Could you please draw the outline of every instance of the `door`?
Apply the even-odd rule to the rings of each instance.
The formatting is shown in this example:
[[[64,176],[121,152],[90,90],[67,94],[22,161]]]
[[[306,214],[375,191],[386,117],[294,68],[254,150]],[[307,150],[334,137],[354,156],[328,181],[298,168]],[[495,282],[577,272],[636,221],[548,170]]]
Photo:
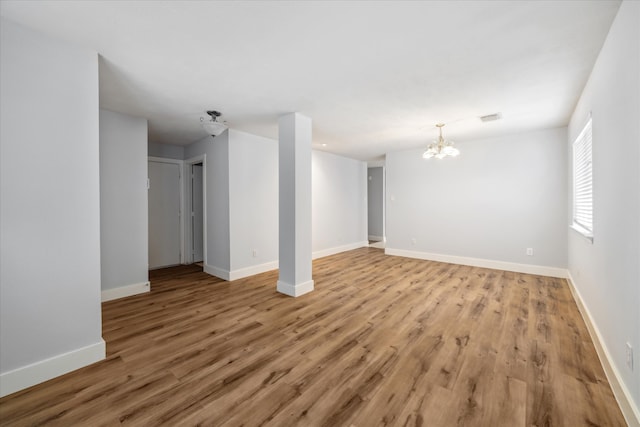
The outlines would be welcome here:
[[[194,164],[192,167],[192,192],[191,196],[192,206],[191,210],[192,226],[191,228],[192,232],[192,257],[194,263],[203,261],[203,175],[203,164]]]
[[[149,161],[148,167],[149,179],[149,192],[148,196],[149,208],[149,268],[153,269],[180,264],[180,164]]]

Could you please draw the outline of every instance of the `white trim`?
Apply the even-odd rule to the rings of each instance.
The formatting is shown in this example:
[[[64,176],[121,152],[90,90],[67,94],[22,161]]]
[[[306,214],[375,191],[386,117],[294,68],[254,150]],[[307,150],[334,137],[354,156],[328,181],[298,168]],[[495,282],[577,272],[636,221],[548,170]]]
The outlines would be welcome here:
[[[368,235],[368,240],[379,241],[384,241],[384,238],[381,236],[372,235]]]
[[[612,361],[613,359],[591,314],[575,284],[570,272],[567,273],[567,281],[572,294],[588,330],[605,373],[623,415],[629,426],[640,426],[640,410],[635,404],[631,394],[622,379],[622,376]]]
[[[201,154],[182,161],[186,164],[195,164],[199,163],[204,162],[206,158],[206,154]]]
[[[65,353],[10,371],[4,373],[0,375],[0,398],[67,373],[73,371],[102,360],[106,357],[106,346],[104,340],[100,339],[97,343]]]
[[[400,249],[386,248],[385,255],[402,256],[412,258],[442,262],[448,263],[465,265],[516,272],[546,276],[550,277],[563,278],[567,278],[567,270],[563,268],[524,264],[515,263],[500,261],[457,256],[404,250]]]
[[[379,160],[371,161],[367,162],[367,168],[378,167],[385,167],[386,159],[387,158]]]
[[[379,249],[384,249],[386,244],[385,243],[384,241],[379,241],[377,242],[371,243],[370,242],[369,247]]]
[[[209,265],[205,262],[203,265],[203,271],[208,274],[222,279],[230,282],[230,278],[231,274],[229,270],[224,269]]]
[[[279,268],[279,260],[269,262],[230,271],[229,270],[223,269],[203,263],[203,268],[204,272],[227,281],[232,281],[269,271],[271,271]],[[330,248],[318,251],[312,253],[312,259],[315,259],[363,247],[368,247],[369,245],[367,240],[337,247]],[[283,284],[283,286],[292,286],[287,284]]]
[[[279,263],[276,259],[276,261],[269,262],[261,264],[230,271],[229,276],[231,281],[259,274],[265,272],[274,270],[279,268]]]
[[[160,157],[148,156],[148,161],[150,161],[162,163],[169,163],[181,165],[185,162],[183,160],[167,158]]]
[[[386,203],[386,191],[387,193],[386,184],[386,167],[384,164],[382,168],[383,178],[383,190],[382,199],[383,211],[382,213],[383,217],[382,230],[383,234],[382,239],[386,246],[386,218],[387,214]]]
[[[303,295],[310,292],[314,290],[314,281],[312,280],[302,283],[296,285],[292,285],[278,280],[277,285],[277,291],[284,294],[289,296],[296,297]]]
[[[570,229],[571,229],[577,233],[582,237],[588,241],[593,244],[593,234],[578,224],[574,223],[575,224],[570,224]]]
[[[149,292],[150,290],[150,281],[143,282],[124,286],[115,288],[102,290],[101,294],[101,298],[102,302],[104,302]]]
[[[363,247],[368,247],[369,244],[368,241],[360,241],[362,242],[357,242],[341,246],[330,248],[325,249],[313,252],[312,255],[312,259],[315,259],[324,257],[351,250]]]

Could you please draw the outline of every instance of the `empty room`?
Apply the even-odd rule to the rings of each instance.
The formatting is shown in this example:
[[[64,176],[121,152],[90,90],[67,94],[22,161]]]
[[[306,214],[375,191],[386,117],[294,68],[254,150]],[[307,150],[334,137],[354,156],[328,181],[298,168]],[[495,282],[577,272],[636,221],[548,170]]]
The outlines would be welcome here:
[[[1,1],[0,13],[0,426],[139,426],[640,426],[640,2],[632,0],[474,1]]]

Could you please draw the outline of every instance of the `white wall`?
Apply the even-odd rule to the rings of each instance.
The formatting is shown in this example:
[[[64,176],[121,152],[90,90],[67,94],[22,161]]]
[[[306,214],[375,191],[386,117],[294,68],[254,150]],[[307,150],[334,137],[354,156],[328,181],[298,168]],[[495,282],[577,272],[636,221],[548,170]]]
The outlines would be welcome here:
[[[124,293],[111,292],[102,294],[104,300],[110,299],[108,295],[119,297],[148,290],[148,211],[147,188],[147,120],[105,110],[100,110],[100,218],[101,240],[101,283],[103,291],[127,287]]]
[[[229,134],[230,236],[231,249],[231,270],[235,271],[266,264],[268,269],[277,268],[278,252],[278,143],[274,140],[230,129]],[[252,252],[256,251],[255,258]]]
[[[384,238],[384,167],[370,167],[368,171],[368,231],[369,239],[380,239]]]
[[[177,145],[155,143],[150,141],[148,144],[148,156],[153,157],[170,158],[168,159],[185,160],[185,147]]]
[[[98,53],[65,44],[2,19],[1,23],[0,50],[0,183],[0,394],[7,394],[104,358],[105,348],[101,335],[100,272]]]
[[[207,250],[204,269],[208,273],[228,280],[230,272],[230,217],[229,166],[229,131],[226,131],[214,138],[208,136],[197,142],[185,147],[185,160],[204,154],[206,155],[205,175],[206,199],[206,213],[205,222]]]
[[[592,244],[572,230],[569,233],[568,264],[572,280],[600,335],[613,366],[635,404],[636,415],[640,404],[640,304],[640,28],[640,3],[626,0],[621,6],[570,122],[567,152],[585,124],[591,111],[593,120],[594,239]],[[635,350],[634,372],[626,366],[625,342],[630,342]],[[568,215],[566,223],[571,222]]]
[[[230,280],[278,268],[279,229],[278,218],[278,141],[230,129],[215,138],[208,137],[185,148],[185,160],[206,153],[207,219],[207,259],[204,270],[209,273]],[[312,215],[313,257],[319,257],[367,245],[366,163],[324,152],[312,151]]]
[[[367,245],[367,163],[356,160],[320,151],[312,151],[312,251],[315,258]]]
[[[497,268],[516,268],[520,265],[532,265],[557,268],[561,271],[566,268],[567,232],[566,182],[567,176],[566,129],[562,128],[458,143],[461,154],[456,158],[426,160],[422,158],[423,149],[389,153],[386,158],[386,218],[387,252],[392,253],[396,250],[413,252],[417,257],[431,258],[433,254],[464,258],[461,263],[468,263],[471,258],[498,262]],[[534,248],[534,256],[526,256],[526,248]]]
[[[206,153],[207,157],[206,186],[207,192],[206,196],[207,227],[207,253],[206,266],[223,271],[230,271],[230,216],[229,165],[229,133],[225,132],[214,138],[209,137],[205,138],[207,145]]]

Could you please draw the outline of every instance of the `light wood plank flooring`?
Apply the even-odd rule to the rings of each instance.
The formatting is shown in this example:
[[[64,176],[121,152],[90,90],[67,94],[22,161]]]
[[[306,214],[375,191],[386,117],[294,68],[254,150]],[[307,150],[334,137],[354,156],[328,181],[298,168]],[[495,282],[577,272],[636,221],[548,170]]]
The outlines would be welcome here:
[[[184,266],[151,272],[152,293],[103,304],[103,335],[107,343],[108,359],[0,400],[1,425],[111,426],[115,425],[228,426],[390,426],[625,426],[582,319],[564,280],[538,276],[387,256],[380,249],[364,248],[314,261],[315,292],[295,299],[276,293],[277,271],[227,283],[202,273],[197,266]]]

